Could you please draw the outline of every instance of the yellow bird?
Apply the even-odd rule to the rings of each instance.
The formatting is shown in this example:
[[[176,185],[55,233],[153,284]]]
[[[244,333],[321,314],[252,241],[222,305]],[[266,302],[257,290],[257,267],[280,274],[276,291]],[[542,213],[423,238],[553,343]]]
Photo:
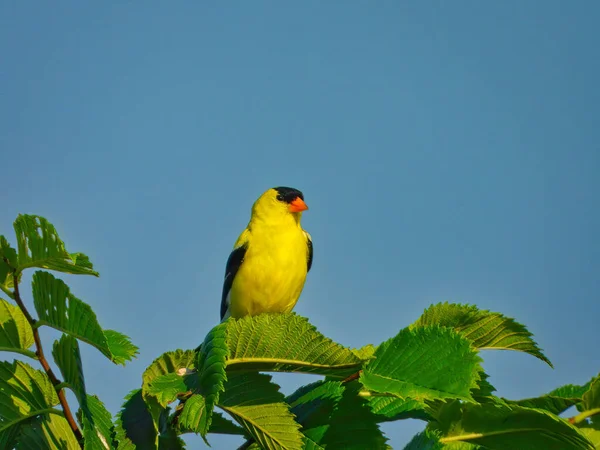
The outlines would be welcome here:
[[[303,194],[299,190],[287,187],[277,187],[268,190],[257,199],[252,208],[250,221],[237,240],[227,262],[223,289],[220,315],[222,321],[230,317],[236,318],[270,312],[285,313],[293,309],[304,287],[306,276],[312,265],[313,249],[311,237],[300,225],[302,212],[308,209]]]

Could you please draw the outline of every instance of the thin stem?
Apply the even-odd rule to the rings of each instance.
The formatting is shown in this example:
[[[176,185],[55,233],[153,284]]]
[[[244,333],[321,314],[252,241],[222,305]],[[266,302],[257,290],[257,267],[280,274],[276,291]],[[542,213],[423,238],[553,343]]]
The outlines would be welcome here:
[[[577,424],[582,422],[588,418],[593,416],[596,415],[600,414],[600,408],[595,408],[593,409],[584,411],[581,413],[575,416],[568,419],[568,421],[572,424]]]
[[[83,436],[73,416],[67,401],[64,389],[60,388],[61,381],[57,378],[44,355],[42,344],[37,327],[34,327],[35,321],[25,306],[21,298],[17,278],[17,273],[15,269],[14,273],[14,299],[33,329],[33,335],[36,348],[36,354],[45,372],[55,388],[66,419],[68,422],[82,449],[83,449]]]

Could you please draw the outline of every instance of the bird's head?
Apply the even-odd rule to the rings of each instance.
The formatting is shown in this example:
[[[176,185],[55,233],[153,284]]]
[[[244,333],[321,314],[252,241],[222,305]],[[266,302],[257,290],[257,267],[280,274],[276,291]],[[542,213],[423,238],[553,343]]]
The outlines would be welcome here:
[[[301,191],[288,187],[276,187],[268,190],[264,193],[259,198],[254,204],[252,210],[252,216],[269,221],[284,220],[287,218],[292,218],[298,223],[302,212],[309,208],[304,201],[304,197]]]

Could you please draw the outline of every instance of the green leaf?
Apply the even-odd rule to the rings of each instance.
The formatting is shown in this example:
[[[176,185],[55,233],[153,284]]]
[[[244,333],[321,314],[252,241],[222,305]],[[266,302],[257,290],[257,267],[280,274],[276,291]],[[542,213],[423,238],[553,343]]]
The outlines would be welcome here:
[[[552,414],[542,410],[522,407],[488,403],[480,405],[470,404],[460,404],[455,402],[453,408],[453,414],[447,413],[436,424],[443,437],[439,440],[445,444],[461,441],[482,446],[492,450],[512,450],[517,449],[540,450],[572,450],[593,449],[590,443],[574,426]]]
[[[233,370],[280,371],[289,371],[322,374],[345,378],[359,369],[362,362],[350,349],[343,347],[322,335],[307,319],[292,313],[287,314],[263,314],[256,316],[249,316],[239,319],[230,319],[225,322],[227,329],[227,345],[228,351],[227,366],[228,372]]]
[[[578,427],[579,431],[591,442],[595,449],[600,449],[600,424],[591,424],[585,423]]]
[[[32,358],[37,359],[36,354],[28,349],[34,344],[33,331],[30,325],[19,307],[12,305],[4,300],[0,299],[0,351],[10,351],[22,354]]]
[[[0,361],[0,432],[23,421],[35,416],[47,413],[61,414],[61,412],[52,408],[59,403],[55,389],[46,374],[21,361],[16,361],[12,363]]]
[[[206,410],[204,398],[198,394],[194,394],[184,402],[182,413],[179,418],[179,428],[182,433],[193,432],[198,433],[208,426],[203,422],[206,420]],[[218,411],[213,411],[209,433],[236,435],[245,435],[244,430],[237,425],[226,419]]]
[[[188,390],[183,377],[174,373],[169,373],[155,378],[146,386],[146,394],[154,396],[161,406],[165,407],[170,403],[176,400],[179,393],[185,392]]]
[[[83,372],[81,357],[77,340],[71,336],[63,334],[60,339],[54,342],[53,347],[52,354],[65,382],[73,391],[83,409],[89,414],[89,410],[87,410],[87,397]]]
[[[193,369],[195,365],[195,361],[197,356],[193,350],[184,351],[179,349],[174,351],[164,353],[153,361],[151,365],[145,370],[142,376],[143,383],[142,388],[144,396],[148,395],[148,386],[157,378],[169,374],[184,374],[188,372],[188,369]]]
[[[470,390],[477,387],[477,383],[480,379],[480,359],[471,346],[470,342],[452,329],[434,326],[400,330],[398,335],[381,344],[375,353],[375,359],[367,363],[360,378],[365,388],[376,392],[392,394],[401,398],[410,398],[421,401],[449,398],[458,398],[472,401]]]
[[[359,349],[351,349],[352,352],[361,360],[365,361],[373,358],[376,350],[375,346],[371,344],[367,344]]]
[[[372,414],[365,399],[358,395],[360,386],[357,382],[349,383],[342,383],[338,381],[320,381],[301,387],[286,399],[297,421],[302,425],[302,431],[306,438],[305,448],[380,449],[386,449],[386,440],[379,429],[377,423],[377,417]]]
[[[206,416],[202,422],[203,428],[197,430],[201,435],[204,438],[208,432],[211,423],[214,406],[219,400],[220,395],[224,389],[224,383],[228,379],[225,371],[227,352],[227,323],[221,323],[210,331],[207,335],[202,346],[201,350],[198,354],[198,363],[197,365],[199,373],[198,385],[200,393],[204,396],[205,402],[205,414]]]
[[[360,386],[358,382],[345,383],[345,389],[339,402],[330,419],[330,425],[319,444],[328,449],[361,450],[365,449],[376,450],[387,450],[386,439],[377,425],[377,419],[371,412],[366,400],[359,395]]]
[[[208,416],[206,412],[206,405],[204,397],[198,394],[194,394],[186,400],[181,414],[180,414],[178,422],[182,432],[189,431],[187,430],[197,433],[204,433],[208,429],[210,425],[206,423]]]
[[[125,361],[130,360],[137,354],[137,348],[131,344],[126,336],[111,330],[102,330],[91,307],[70,293],[69,287],[61,280],[56,278],[50,273],[42,271],[34,272],[32,284],[33,288],[34,305],[39,317],[38,324],[50,326],[87,343],[95,347],[116,364],[125,364]]]
[[[3,291],[5,292],[14,287],[14,278],[13,273],[18,265],[18,260],[16,251],[10,245],[4,236],[0,236],[0,285]]]
[[[300,425],[296,422],[276,384],[272,383],[269,375],[254,373],[238,373],[230,375],[225,385],[225,390],[218,402],[218,406],[232,416],[254,439],[264,450],[301,450],[303,446],[303,437],[299,430]]]
[[[570,407],[580,402],[581,398],[567,398],[555,396],[549,394],[534,398],[530,398],[513,401],[505,399],[502,399],[509,405],[514,405],[545,410],[553,414],[558,415],[562,413]]]
[[[445,446],[439,442],[439,435],[435,431],[427,430],[427,429],[420,433],[416,434],[413,438],[404,448],[404,450],[444,450]]]
[[[97,272],[93,270],[93,266],[88,257],[82,253],[68,253],[64,244],[60,239],[54,227],[43,217],[31,215],[19,215],[14,223],[14,227],[17,239],[18,255],[18,272],[30,267],[34,267],[74,274],[85,274],[98,276]]]
[[[586,410],[590,410],[600,408],[600,376],[597,376],[591,383],[589,388],[582,397],[583,408]]]
[[[112,449],[112,440],[113,426],[111,414],[97,396],[88,394],[86,403],[89,410],[89,415],[83,415],[83,433],[85,440],[85,450],[107,450]]]
[[[134,450],[137,448],[147,450],[158,449],[158,426],[154,421],[152,415],[143,399],[141,388],[131,392],[126,396],[125,401],[121,410],[117,415],[117,420],[115,430],[115,439],[118,441],[118,450]]]
[[[106,329],[104,332],[109,350],[115,363],[125,365],[126,362],[131,360],[137,356],[139,348],[131,342],[129,337],[115,330]]]
[[[552,367],[552,365],[532,338],[532,334],[527,330],[525,326],[502,314],[479,309],[471,305],[452,304],[447,302],[434,305],[426,309],[423,315],[409,328],[414,329],[421,326],[436,325],[453,328],[467,338],[473,342],[473,346],[479,350],[492,349],[516,350],[528,353],[542,360]]]
[[[319,381],[301,387],[292,394],[286,398],[286,402],[290,405],[291,411],[296,417],[297,422],[302,425],[302,433],[315,445],[320,443],[330,426],[331,418],[344,392],[344,387],[340,381]]]
[[[79,444],[68,423],[65,418],[57,415],[52,414],[40,416],[28,424],[23,426],[18,441],[17,449],[22,450],[42,449],[47,450],[80,450]]]
[[[0,431],[0,449],[13,449],[17,443],[17,439],[21,431],[21,427],[19,425],[16,425]],[[27,423],[26,421],[21,423]]]
[[[430,418],[426,411],[426,406],[425,402],[412,399],[404,399],[396,397],[384,396],[372,396],[367,398],[372,412],[377,415],[377,422],[383,422],[410,419],[418,419],[428,421]]]

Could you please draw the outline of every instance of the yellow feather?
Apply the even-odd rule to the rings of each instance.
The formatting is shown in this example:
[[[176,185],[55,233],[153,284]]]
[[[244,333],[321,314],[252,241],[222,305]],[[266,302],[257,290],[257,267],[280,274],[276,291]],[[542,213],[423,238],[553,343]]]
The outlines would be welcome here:
[[[277,200],[277,192],[272,189],[261,196],[253,206],[250,222],[238,239],[235,246],[247,245],[243,263],[235,276],[229,295],[229,315],[235,318],[269,312],[290,312],[296,304],[304,286],[307,273],[307,262],[308,254],[307,237],[300,224],[301,213],[290,213],[287,204]]]

